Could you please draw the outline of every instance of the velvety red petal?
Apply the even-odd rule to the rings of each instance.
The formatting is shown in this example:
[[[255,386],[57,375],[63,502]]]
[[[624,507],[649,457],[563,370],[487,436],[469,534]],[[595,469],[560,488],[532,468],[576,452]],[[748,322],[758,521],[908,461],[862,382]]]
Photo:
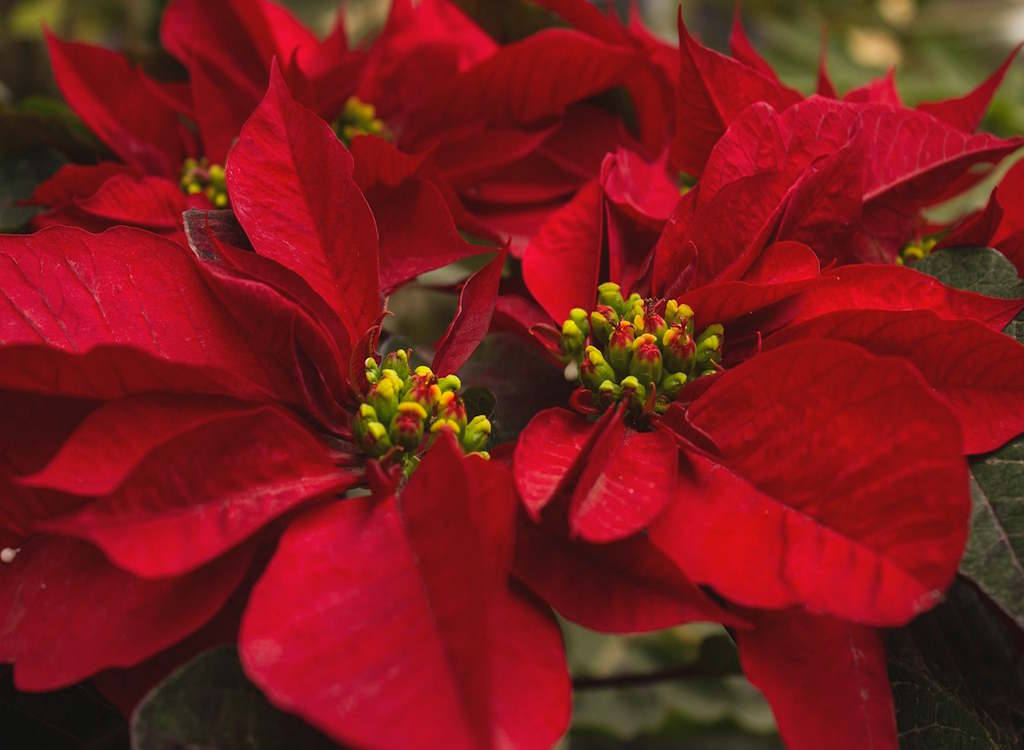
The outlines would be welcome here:
[[[245,670],[274,702],[297,713],[344,742],[383,748],[406,748],[411,744],[450,748],[493,748],[508,742],[523,748],[548,748],[566,728],[569,716],[569,685],[556,624],[533,604],[507,588],[504,553],[511,538],[515,500],[505,468],[462,456],[450,440],[442,440],[429,452],[397,499],[343,501],[299,520],[284,534],[277,552],[254,591],[243,622],[240,651]]]
[[[608,154],[602,163],[600,181],[602,189],[610,200],[639,220],[649,221],[651,226],[657,227],[669,217],[680,198],[679,188],[669,178],[663,158],[651,164],[634,152],[626,149],[619,149],[614,153]]]
[[[928,311],[909,311],[843,310],[815,318],[797,326],[791,326],[765,343],[769,349],[789,341],[821,338],[848,341],[876,354],[905,358],[911,362],[959,420],[963,435],[963,452],[977,454],[994,450],[1024,431],[1024,346],[1014,339],[972,320],[943,320]]]
[[[292,99],[278,69],[274,68],[268,93],[245,125],[227,163],[227,180],[233,208],[257,253],[273,259],[301,275],[342,317],[354,341],[375,322],[382,309],[378,271],[378,245],[376,225],[368,204],[352,177],[354,160],[326,122]]]
[[[650,537],[695,582],[708,584],[730,600],[751,606],[772,607],[800,604],[811,611],[874,624],[901,624],[937,603],[955,573],[966,539],[970,501],[958,422],[907,361],[877,357],[844,342],[818,340],[781,347],[726,372],[689,407],[688,418],[694,428],[711,439],[721,454],[720,464],[692,457],[700,471],[692,485],[680,483],[676,500],[651,528]]]
[[[212,163],[223,165],[232,146],[245,123],[260,101],[260,93],[240,84],[237,79],[204,58],[198,58],[190,64],[189,69],[192,98],[199,103],[193,116],[197,124],[202,144],[202,155]]]
[[[498,289],[507,256],[507,249],[499,253],[485,266],[471,276],[462,287],[456,312],[450,325],[437,347],[433,362],[433,370],[439,374],[457,372],[468,359],[489,330],[497,299]]]
[[[762,691],[772,707],[782,738],[790,750],[817,750],[826,747],[836,750],[898,750],[895,716],[887,671],[886,652],[881,633],[871,628],[834,619],[790,611],[757,614],[754,629],[736,631],[736,638],[744,671],[753,684]]]
[[[551,215],[523,253],[523,278],[534,298],[558,324],[564,321],[573,307],[590,309],[595,302],[601,256],[602,218],[600,188],[596,181],[587,184],[564,206]]]
[[[888,72],[882,77],[850,90],[843,96],[843,101],[864,104],[881,104],[890,105],[896,108],[902,108],[902,102],[895,84],[894,69],[890,68]]]
[[[122,56],[100,47],[79,43],[65,42],[48,33],[46,38],[54,75],[66,100],[87,125],[122,159],[148,174],[177,177],[184,155],[178,134],[178,115],[152,94],[139,73]]]
[[[86,198],[96,192],[107,180],[115,175],[132,172],[131,168],[116,162],[104,162],[94,165],[65,164],[61,166],[55,174],[37,186],[30,199],[33,204],[47,206],[60,206],[68,204],[76,198]]]
[[[38,537],[23,545],[13,562],[0,567],[0,660],[14,663],[14,682],[20,690],[50,690],[70,685],[106,668],[134,665],[189,635],[216,613],[243,577],[253,554],[251,549],[245,546],[186,576],[157,580],[139,579],[111,565],[99,551],[83,542],[59,537]]]

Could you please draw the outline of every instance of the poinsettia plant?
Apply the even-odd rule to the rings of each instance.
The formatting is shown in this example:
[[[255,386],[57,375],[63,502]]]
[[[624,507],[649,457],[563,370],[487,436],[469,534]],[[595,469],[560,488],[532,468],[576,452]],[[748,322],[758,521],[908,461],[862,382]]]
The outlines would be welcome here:
[[[13,702],[80,689],[131,720],[131,746],[551,748],[568,736],[571,747],[688,746],[823,748],[1011,747],[1024,739],[1024,575],[1019,506],[1024,477],[1024,288],[1019,166],[1009,169],[979,210],[942,223],[926,210],[975,186],[1024,141],[977,131],[1014,55],[966,96],[907,107],[889,75],[839,96],[822,61],[813,95],[786,86],[734,20],[728,56],[700,44],[678,15],[678,46],[651,35],[634,7],[626,20],[582,0],[493,3],[395,0],[378,36],[352,45],[341,19],[323,41],[270,0],[172,0],[161,17],[160,43],[177,61],[178,79],[154,78],[118,52],[45,34],[55,78],[69,106],[105,149],[92,164],[65,163],[27,198],[41,208],[22,234],[0,235],[0,653]]]

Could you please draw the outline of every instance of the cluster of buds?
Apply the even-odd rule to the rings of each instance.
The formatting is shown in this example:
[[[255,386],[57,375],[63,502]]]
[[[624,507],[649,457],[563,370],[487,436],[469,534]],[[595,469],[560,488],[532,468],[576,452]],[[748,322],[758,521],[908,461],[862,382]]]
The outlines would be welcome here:
[[[198,159],[188,157],[184,162],[180,184],[183,191],[189,195],[204,194],[216,208],[226,208],[229,204],[224,166],[216,164],[210,164],[206,158]]]
[[[370,135],[387,136],[384,122],[376,116],[375,108],[372,104],[366,103],[354,96],[347,99],[341,114],[334,122],[333,128],[340,139],[347,145],[358,135]]]
[[[914,240],[902,248],[896,260],[897,264],[903,265],[917,261],[929,256],[938,243],[937,239],[933,237],[927,237]]]
[[[720,371],[724,330],[720,324],[708,325],[698,336],[694,337],[694,312],[690,307],[672,300],[662,303],[644,299],[635,293],[624,299],[620,287],[613,282],[598,286],[598,303],[591,313],[576,307],[562,326],[560,349],[567,363],[566,372],[569,379],[578,378],[603,407],[624,400],[633,414],[662,413],[689,381]]]
[[[398,350],[385,356],[379,365],[373,357],[366,360],[365,369],[369,389],[355,416],[354,431],[360,447],[369,455],[387,463],[400,462],[407,475],[415,468],[421,455],[441,432],[449,432],[466,453],[489,458],[486,448],[491,432],[491,424],[485,416],[478,415],[469,420],[464,401],[460,395],[461,383],[457,376],[451,374],[438,379],[429,367],[420,366],[410,371],[408,350]]]

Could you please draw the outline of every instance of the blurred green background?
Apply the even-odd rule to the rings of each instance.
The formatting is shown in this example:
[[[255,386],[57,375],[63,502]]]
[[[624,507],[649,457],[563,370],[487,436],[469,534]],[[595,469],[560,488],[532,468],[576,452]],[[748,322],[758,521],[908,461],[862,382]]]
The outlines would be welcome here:
[[[747,0],[743,4],[745,26],[754,43],[777,68],[785,81],[805,91],[813,87],[822,31],[828,28],[828,59],[832,76],[842,91],[896,67],[899,88],[909,102],[952,96],[965,91],[986,76],[1024,35],[1024,0]],[[125,49],[143,59],[153,54],[163,0],[0,0],[0,102],[53,89],[40,40],[42,23],[62,34]],[[734,5],[733,0],[686,0],[683,9],[689,23],[705,42],[719,49],[725,48]],[[1013,68],[993,107],[985,127],[999,133],[1024,132],[1024,71],[1020,64]],[[350,32],[357,39],[371,35],[385,19],[388,0],[347,0],[344,5]],[[339,0],[283,0],[310,26],[324,34],[339,10]],[[675,38],[674,21],[677,0],[639,0],[650,25],[667,38]],[[629,0],[598,0],[606,7],[611,1],[624,11]]]

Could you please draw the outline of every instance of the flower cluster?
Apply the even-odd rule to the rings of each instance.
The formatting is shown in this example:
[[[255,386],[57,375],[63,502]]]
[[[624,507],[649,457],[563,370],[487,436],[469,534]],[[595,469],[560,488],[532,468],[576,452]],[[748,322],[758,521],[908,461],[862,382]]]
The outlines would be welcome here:
[[[680,18],[678,47],[581,0],[510,4],[534,33],[503,42],[451,0],[396,0],[378,37],[353,47],[341,22],[322,41],[270,0],[171,0],[161,21],[161,43],[182,66],[181,80],[156,81],[117,52],[47,36],[54,76],[70,107],[107,149],[88,163],[68,163],[34,189],[31,232],[0,236],[0,653],[20,691],[55,690],[87,679],[130,710],[153,684],[216,643],[234,644],[245,674],[271,702],[348,746],[542,750],[557,744],[571,722],[572,686],[557,614],[596,631],[629,635],[703,620],[728,626],[745,673],[771,703],[782,739],[791,750],[896,750],[897,728],[882,628],[901,628],[939,604],[958,574],[969,535],[985,522],[972,509],[969,463],[1024,434],[1024,345],[1003,332],[1024,307],[1015,271],[1024,271],[1024,166],[1011,168],[983,210],[946,227],[925,222],[923,210],[978,183],[984,169],[1024,143],[975,132],[1012,58],[966,97],[906,107],[889,77],[839,96],[823,66],[811,97],[784,85],[735,24],[729,57],[697,43]],[[395,291],[453,263],[461,272],[444,336],[415,346],[431,363],[415,365],[393,312]],[[985,246],[1012,281],[997,290],[987,268],[976,292],[954,288],[920,270],[969,258],[964,245]],[[482,367],[475,351],[491,333],[520,353]],[[461,388],[483,369],[493,392],[478,400]],[[1024,615],[986,582],[978,585],[1013,620]]]

